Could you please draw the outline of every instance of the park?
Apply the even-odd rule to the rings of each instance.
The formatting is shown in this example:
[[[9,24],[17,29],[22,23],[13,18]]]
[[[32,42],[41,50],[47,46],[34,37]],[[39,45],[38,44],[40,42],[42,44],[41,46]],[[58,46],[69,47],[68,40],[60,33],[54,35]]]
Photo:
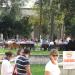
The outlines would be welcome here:
[[[45,66],[46,64],[49,60],[49,52],[53,49],[59,50],[57,51],[59,52],[58,63],[61,71],[61,75],[74,75],[75,68],[73,69],[63,69],[63,52],[66,51],[75,51],[75,0],[0,0],[0,67],[1,69],[2,60],[4,57],[5,56],[5,52],[10,51],[13,53],[13,58],[17,56],[17,53],[18,49],[26,48],[30,50],[31,54],[29,58],[30,62],[32,75],[44,75],[45,73]],[[14,64],[14,62],[11,62],[11,64]]]

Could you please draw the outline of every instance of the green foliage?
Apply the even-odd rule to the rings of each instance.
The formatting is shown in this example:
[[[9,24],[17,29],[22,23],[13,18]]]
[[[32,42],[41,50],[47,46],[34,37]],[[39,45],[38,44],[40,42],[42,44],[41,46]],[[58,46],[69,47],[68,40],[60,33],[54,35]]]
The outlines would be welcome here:
[[[56,32],[57,32],[59,35],[58,31],[58,29],[60,33],[61,32],[62,26],[63,24],[65,27],[65,33],[68,34],[72,34],[72,36],[75,32],[73,29],[74,27],[75,29],[75,0],[40,0],[36,2],[38,3],[35,3],[35,5],[33,9],[37,9],[35,11],[37,12],[37,16],[34,15],[32,18],[32,16],[28,18],[29,17],[24,18],[24,17],[22,18],[20,13],[20,9],[19,7],[24,5],[24,1],[26,1],[26,3],[30,0],[10,0],[11,2],[11,8],[9,5],[7,1],[9,0],[0,0],[0,7],[1,7],[2,7],[2,4],[5,3],[6,5],[6,7],[2,9],[3,8],[1,8],[0,9],[1,9],[0,16],[0,32],[4,33],[6,37],[8,35],[12,36],[17,33],[21,35],[21,34],[25,36],[29,36],[31,31],[32,31],[32,25],[39,25],[40,27],[39,31],[40,30],[41,32],[40,33],[41,35],[46,34],[51,35],[49,36],[53,36],[55,31]],[[58,35],[56,33],[54,34]],[[20,27],[20,31],[19,29]]]
[[[14,18],[13,18],[9,15],[5,15],[4,17],[3,15],[2,21],[0,25],[0,33],[1,31],[4,35],[10,37],[8,38],[13,37],[13,35],[19,34],[19,35],[28,36],[29,36],[32,31],[32,26],[33,25],[29,24],[29,18],[28,17],[24,17],[18,21],[14,20]],[[12,34],[12,35],[11,35],[11,34]]]
[[[73,16],[71,20],[71,24],[74,25],[75,25],[75,16]]]
[[[70,35],[74,35],[75,31],[74,28],[75,30],[75,24],[74,20],[75,16],[74,17],[75,13],[75,0],[64,0],[66,1],[62,0],[61,3],[61,9],[64,11],[65,15],[64,22],[65,26],[65,30],[66,34]]]
[[[69,14],[71,11],[71,14],[74,14],[75,10],[75,0],[61,0],[61,9],[64,10],[66,9]]]
[[[64,32],[68,35],[74,36],[75,38],[75,24],[73,25],[67,25],[66,28],[66,32]]]
[[[21,34],[24,36],[29,37],[31,32],[32,32],[32,26],[33,25],[29,24],[29,17],[24,17],[20,20],[22,27]]]
[[[47,25],[43,25],[41,26],[42,36],[44,36],[44,39],[49,32],[48,31],[48,26]]]
[[[61,25],[64,23],[64,19],[65,15],[63,12],[60,12],[57,16],[56,14],[55,20],[56,24]]]
[[[9,7],[6,5],[6,7],[5,8],[4,7],[0,16],[0,33],[3,33],[4,34],[4,38],[7,39],[7,36],[8,38],[11,38],[16,36],[16,34],[22,35],[21,36],[26,36],[29,37],[32,31],[32,25],[29,23],[29,17],[21,17],[20,8],[22,2],[20,3],[20,0],[11,0],[11,6],[9,6]],[[8,2],[7,1],[5,2],[6,3],[8,4]],[[26,1],[27,2],[27,0]],[[3,1],[2,2],[3,3]],[[23,1],[23,0],[22,0]]]

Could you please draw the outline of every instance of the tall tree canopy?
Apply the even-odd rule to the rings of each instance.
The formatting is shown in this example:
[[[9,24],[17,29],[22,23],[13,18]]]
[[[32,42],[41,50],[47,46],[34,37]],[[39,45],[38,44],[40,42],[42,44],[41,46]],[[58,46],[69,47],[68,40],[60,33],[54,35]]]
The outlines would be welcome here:
[[[1,7],[1,11],[2,11],[0,15],[0,33],[3,33],[4,34],[4,38],[7,39],[8,38],[15,37],[16,34],[20,34],[19,35],[28,37],[31,33],[32,29],[31,24],[29,22],[29,17],[20,17],[22,16],[20,12],[21,5],[22,7],[23,5],[24,1],[23,3],[24,0],[0,0],[1,4],[0,3]],[[10,5],[9,2],[8,1],[10,1]],[[4,7],[3,5],[4,3]],[[27,0],[26,1],[27,3]]]
[[[67,35],[70,35],[75,36],[75,29],[74,31],[75,27],[74,19],[75,17],[75,0],[62,0],[61,3],[62,1],[61,6],[61,10],[65,12],[64,25],[65,23],[65,31]]]

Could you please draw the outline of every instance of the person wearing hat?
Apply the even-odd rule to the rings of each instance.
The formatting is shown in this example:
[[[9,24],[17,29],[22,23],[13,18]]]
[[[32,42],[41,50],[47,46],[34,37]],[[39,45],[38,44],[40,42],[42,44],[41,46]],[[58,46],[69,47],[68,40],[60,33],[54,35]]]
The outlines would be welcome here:
[[[46,64],[45,69],[45,75],[60,75],[60,68],[59,70],[57,59],[58,61],[58,50],[53,49],[53,50],[50,51],[49,57],[50,59],[48,63]]]

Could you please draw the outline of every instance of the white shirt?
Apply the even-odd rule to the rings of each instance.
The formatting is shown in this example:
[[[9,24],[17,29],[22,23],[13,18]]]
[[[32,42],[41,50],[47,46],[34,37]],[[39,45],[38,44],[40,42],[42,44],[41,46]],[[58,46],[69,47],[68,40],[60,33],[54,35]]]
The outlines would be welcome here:
[[[67,40],[68,43],[71,39],[70,37],[67,37],[66,41]]]
[[[12,75],[13,68],[10,63],[11,62],[5,59],[2,61],[1,70],[1,75]]]
[[[46,65],[45,67],[45,71],[49,71],[50,73],[50,75],[60,75],[60,70],[58,66],[59,65],[53,64],[52,63],[50,60]]]

